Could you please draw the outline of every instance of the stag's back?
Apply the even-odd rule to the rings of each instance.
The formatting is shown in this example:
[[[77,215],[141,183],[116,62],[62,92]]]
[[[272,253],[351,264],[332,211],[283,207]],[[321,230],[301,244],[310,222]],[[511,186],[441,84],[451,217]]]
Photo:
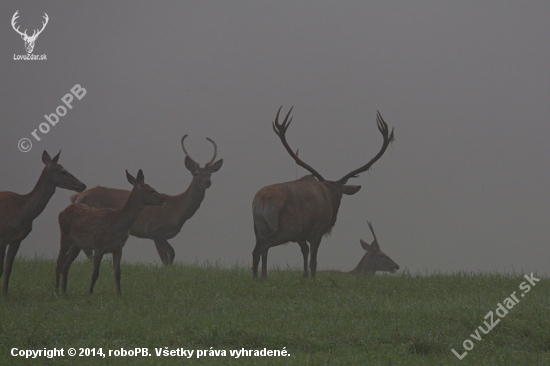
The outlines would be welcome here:
[[[253,199],[253,216],[255,228],[260,237],[266,237],[275,233],[288,241],[307,240],[316,235],[322,235],[330,231],[333,224],[337,209],[330,191],[325,184],[321,183],[310,174],[294,181],[270,185],[259,190]]]

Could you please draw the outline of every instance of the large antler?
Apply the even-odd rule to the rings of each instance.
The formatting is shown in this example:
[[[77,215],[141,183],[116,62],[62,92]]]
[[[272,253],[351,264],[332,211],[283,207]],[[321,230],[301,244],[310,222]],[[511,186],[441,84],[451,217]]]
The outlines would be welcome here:
[[[42,17],[45,19],[45,22],[42,22],[43,26],[41,30],[34,30],[33,34],[32,36],[28,36],[26,32],[27,30],[26,28],[24,32],[19,31],[19,27],[18,25],[16,29],[16,19],[19,18],[18,11],[18,9],[14,15],[13,15],[11,23],[14,30],[22,36],[23,36],[28,39],[36,39],[41,32],[43,31],[47,24],[49,20],[47,13]]]
[[[20,31],[19,32],[19,27],[18,25],[16,29],[16,19],[19,18],[18,11],[18,9],[13,16],[11,22],[11,24],[13,28],[16,32],[22,36],[24,36],[28,37],[26,33],[26,29],[24,33]]]
[[[42,17],[45,19],[45,22],[42,22],[43,26],[41,30],[40,31],[36,30],[34,31],[32,36],[29,38],[37,38],[39,34],[43,31],[47,24],[49,20],[47,13],[44,13],[46,14]]]
[[[283,145],[287,151],[295,161],[299,165],[307,170],[315,176],[321,182],[325,180],[317,171],[310,166],[304,162],[295,154],[287,143],[285,133],[293,119],[287,120],[293,108],[293,105],[290,109],[282,123],[278,123],[278,119],[282,106],[281,106],[278,111],[274,122],[272,122],[274,132],[275,132],[280,139]]]
[[[207,137],[206,139],[211,142],[214,146],[214,153],[212,158],[205,166],[211,165],[214,161],[217,155],[217,146],[215,142],[211,139]],[[189,155],[184,146],[184,141],[188,136],[188,134],[186,134],[182,137],[181,142],[181,144],[183,151],[185,154],[187,156],[192,160],[196,162],[195,159],[194,159]]]
[[[383,155],[390,143],[394,141],[394,133],[392,127],[391,133],[389,133],[388,126],[381,116],[380,112],[377,111],[377,122],[378,128],[382,135],[384,140],[383,144],[381,149],[376,156],[363,166],[349,173],[343,177],[338,181],[339,183],[346,184],[349,178],[357,178],[359,174],[366,171]]]

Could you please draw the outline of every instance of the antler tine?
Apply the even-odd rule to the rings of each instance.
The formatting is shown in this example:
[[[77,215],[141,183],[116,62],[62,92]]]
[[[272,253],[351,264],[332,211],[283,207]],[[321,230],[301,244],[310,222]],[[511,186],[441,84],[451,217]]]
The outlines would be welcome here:
[[[184,145],[184,141],[188,136],[188,134],[186,134],[182,137],[181,142],[181,144],[183,151],[187,157],[188,157],[192,160],[195,161],[188,153],[185,148]]]
[[[290,114],[293,108],[293,105],[290,109],[282,123],[279,123],[278,120],[279,114],[282,108],[282,105],[278,111],[276,115],[275,121],[272,122],[273,129],[281,141],[286,150],[295,161],[299,165],[310,172],[312,174],[321,182],[325,180],[317,171],[310,166],[304,162],[294,153],[289,145],[286,140],[286,131],[291,123],[292,121],[292,117],[289,119]]]
[[[206,138],[207,140],[211,142],[214,146],[214,154],[211,160],[206,164],[207,166],[211,165],[214,161],[217,155],[217,146],[215,142],[211,139],[207,137]]]
[[[26,29],[24,33],[19,30],[19,26],[18,25],[16,29],[16,19],[20,18],[19,17],[18,12],[18,9],[13,16],[11,21],[12,27],[15,31],[21,35],[25,34],[26,36]]]
[[[371,222],[367,221],[369,227],[373,235],[374,239],[374,241],[377,241],[376,234],[375,236],[374,230],[372,226]]]
[[[388,125],[383,119],[379,111],[377,111],[377,126],[383,137],[383,144],[381,149],[375,157],[371,159],[368,163],[361,167],[347,174],[338,181],[338,182],[342,184],[346,184],[349,178],[357,178],[359,174],[366,171],[383,155],[390,143],[395,140],[394,135],[394,131],[393,127],[389,134]]]

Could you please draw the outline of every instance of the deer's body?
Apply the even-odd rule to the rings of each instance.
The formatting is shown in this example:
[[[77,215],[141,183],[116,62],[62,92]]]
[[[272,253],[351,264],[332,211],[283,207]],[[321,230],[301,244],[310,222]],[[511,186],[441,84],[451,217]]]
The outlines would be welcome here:
[[[130,230],[130,235],[140,238],[150,239],[154,241],[158,253],[164,265],[172,264],[176,253],[167,240],[176,236],[181,230],[186,221],[192,217],[199,208],[205,196],[206,190],[211,186],[210,175],[219,170],[223,163],[223,158],[215,162],[217,148],[214,142],[208,138],[214,145],[216,150],[212,159],[203,168],[190,157],[185,150],[183,142],[188,135],[184,135],[181,142],[185,155],[185,166],[193,174],[193,179],[186,191],[178,195],[172,195],[162,194],[167,202],[161,206],[146,206]],[[130,194],[130,191],[98,186],[79,194],[74,195],[70,200],[74,203],[81,203],[92,207],[117,209],[123,206]],[[90,257],[92,251],[86,250],[86,254]]]
[[[62,274],[62,291],[66,292],[68,272],[72,263],[76,258],[81,250],[94,250],[94,270],[89,292],[92,293],[96,281],[99,275],[99,269],[103,254],[112,253],[117,293],[120,294],[120,263],[123,247],[129,236],[129,231],[146,205],[161,205],[165,202],[165,198],[148,185],[144,184],[143,175],[140,169],[136,180],[127,173],[129,182],[135,186],[123,206],[117,209],[103,208],[95,208],[79,203],[74,203],[70,205],[59,214],[59,220],[61,235],[60,249],[57,262],[56,273],[56,291],[58,290],[60,277]]]
[[[4,282],[3,293],[7,295],[9,281],[14,259],[20,246],[21,241],[25,239],[32,230],[32,226],[33,220],[41,214],[58,187],[81,192],[87,187],[68,172],[58,163],[59,153],[52,160],[45,150],[42,156],[42,160],[45,166],[33,190],[29,194],[23,195],[12,192],[0,192],[0,275],[4,274]],[[7,256],[4,269],[4,260],[6,256],[6,248],[7,250]]]
[[[341,200],[343,195],[353,195],[359,191],[360,186],[345,185],[348,180],[369,169],[383,154],[389,144],[393,139],[393,131],[389,134],[388,127],[378,114],[378,127],[385,139],[381,150],[369,163],[347,174],[338,181],[327,181],[314,169],[299,159],[287,143],[285,134],[292,120],[288,120],[292,107],[282,123],[278,122],[280,107],[272,127],[279,137],[285,148],[297,164],[308,170],[311,174],[294,181],[270,185],[262,188],[255,195],[252,206],[256,243],[253,253],[253,276],[257,277],[259,262],[262,258],[262,278],[267,278],[267,255],[269,248],[289,242],[295,242],[299,244],[303,256],[304,266],[303,276],[308,278],[308,257],[311,251],[309,266],[313,278],[315,276],[317,264],[317,252],[323,236],[329,234],[336,222]]]

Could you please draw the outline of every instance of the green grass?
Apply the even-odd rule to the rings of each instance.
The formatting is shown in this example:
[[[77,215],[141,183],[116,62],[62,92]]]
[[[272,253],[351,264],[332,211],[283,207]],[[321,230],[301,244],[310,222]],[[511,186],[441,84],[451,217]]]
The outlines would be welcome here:
[[[167,365],[196,364],[390,365],[550,365],[550,288],[548,278],[544,278],[523,297],[492,331],[485,335],[461,361],[451,353],[451,348],[464,353],[462,343],[485,321],[484,316],[513,292],[520,294],[519,285],[525,280],[522,275],[478,274],[439,274],[420,276],[408,274],[362,277],[336,273],[319,273],[315,280],[302,280],[299,271],[271,270],[267,281],[253,280],[250,268],[226,269],[210,265],[176,265],[165,268],[152,265],[122,264],[122,297],[116,296],[111,263],[104,260],[101,274],[92,297],[87,292],[92,270],[91,262],[75,262],[72,266],[66,295],[54,295],[55,265],[52,260],[36,259],[32,260],[18,259],[14,265],[8,297],[0,299],[0,365],[82,364]],[[70,348],[132,349],[147,346],[152,357],[68,357],[29,359],[10,356],[12,347],[21,349]],[[155,357],[155,347],[181,348],[195,350],[227,350],[226,357]],[[230,349],[266,349],[280,350],[285,346],[289,357],[229,357]]]

